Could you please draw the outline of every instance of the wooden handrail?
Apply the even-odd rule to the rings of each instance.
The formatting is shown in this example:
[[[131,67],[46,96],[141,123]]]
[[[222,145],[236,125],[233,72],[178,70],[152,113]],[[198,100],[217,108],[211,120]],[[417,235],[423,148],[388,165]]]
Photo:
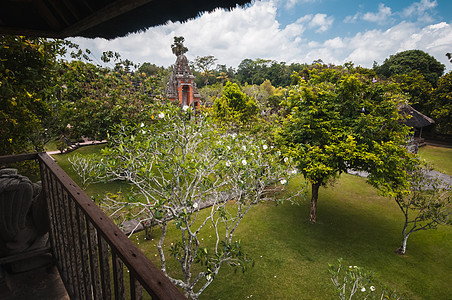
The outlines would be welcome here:
[[[44,153],[38,153],[4,156],[0,156],[0,163],[10,163],[27,160],[39,160],[43,189],[46,194],[50,223],[50,236],[52,251],[55,257],[59,271],[71,297],[76,298],[97,298],[109,299],[114,294],[115,299],[125,299],[123,268],[128,268],[130,279],[130,299],[141,299],[141,287],[149,293],[153,299],[187,299],[171,282],[129,239],[113,222],[65,172],[57,164],[48,154]],[[114,279],[111,281],[111,273]],[[111,287],[113,281],[113,293]]]

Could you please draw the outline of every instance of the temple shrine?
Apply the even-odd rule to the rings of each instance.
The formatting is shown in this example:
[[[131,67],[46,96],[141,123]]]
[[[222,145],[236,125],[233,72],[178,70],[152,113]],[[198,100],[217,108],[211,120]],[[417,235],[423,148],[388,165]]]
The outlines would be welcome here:
[[[166,95],[172,102],[181,106],[188,105],[199,109],[200,101],[200,95],[196,86],[195,77],[192,73],[188,64],[188,60],[185,55],[182,53],[178,55],[168,82],[166,90]]]

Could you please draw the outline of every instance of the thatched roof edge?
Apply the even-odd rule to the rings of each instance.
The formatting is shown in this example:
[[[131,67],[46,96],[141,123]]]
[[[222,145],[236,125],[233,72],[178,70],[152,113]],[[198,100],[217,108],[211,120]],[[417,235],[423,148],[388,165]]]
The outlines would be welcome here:
[[[421,113],[408,104],[402,104],[398,106],[399,112],[399,113],[406,118],[403,122],[408,126],[410,127],[419,128],[425,127],[435,123],[434,120],[427,116]]]

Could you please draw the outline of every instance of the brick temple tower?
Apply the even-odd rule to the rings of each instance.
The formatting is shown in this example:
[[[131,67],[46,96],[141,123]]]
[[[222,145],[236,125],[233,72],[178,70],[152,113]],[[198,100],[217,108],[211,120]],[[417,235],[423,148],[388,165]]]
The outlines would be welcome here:
[[[195,77],[192,73],[190,69],[188,64],[188,60],[184,54],[178,55],[168,82],[166,90],[166,95],[172,102],[181,106],[187,105],[199,108],[200,95],[196,86]]]

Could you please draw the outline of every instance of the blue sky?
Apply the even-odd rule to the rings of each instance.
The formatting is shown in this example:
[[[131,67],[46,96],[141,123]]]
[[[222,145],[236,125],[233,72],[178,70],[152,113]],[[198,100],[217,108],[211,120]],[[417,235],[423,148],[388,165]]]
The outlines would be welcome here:
[[[120,53],[123,57],[138,63],[148,62],[164,66],[170,66],[175,60],[170,48],[174,36],[184,36],[189,50],[187,56],[190,60],[198,56],[213,55],[218,59],[217,63],[235,67],[245,58],[260,58],[288,62],[310,63],[320,58],[326,63],[342,64],[348,60],[364,67],[371,67],[374,61],[380,64],[389,56],[404,50],[419,49],[425,51],[447,66],[448,71],[452,69],[452,65],[445,56],[445,52],[452,52],[452,0],[389,1],[319,0],[263,0],[229,11],[219,10],[204,14],[193,20],[183,23],[178,22],[148,29],[147,31],[112,40],[75,38],[71,39],[83,48],[89,48],[98,59],[103,51],[112,50]]]

